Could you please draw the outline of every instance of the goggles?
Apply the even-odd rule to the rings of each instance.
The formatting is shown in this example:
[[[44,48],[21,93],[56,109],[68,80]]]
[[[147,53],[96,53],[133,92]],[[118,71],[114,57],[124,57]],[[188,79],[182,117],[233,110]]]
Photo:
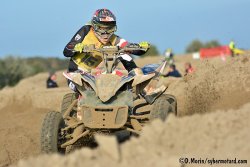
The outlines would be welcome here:
[[[99,35],[112,34],[117,30],[117,26],[108,27],[104,27],[96,25],[93,26],[95,32]]]

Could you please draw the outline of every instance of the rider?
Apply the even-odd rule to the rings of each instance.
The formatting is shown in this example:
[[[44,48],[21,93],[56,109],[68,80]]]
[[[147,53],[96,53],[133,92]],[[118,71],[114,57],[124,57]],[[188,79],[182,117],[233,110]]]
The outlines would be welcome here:
[[[113,33],[117,30],[116,19],[115,15],[108,9],[98,9],[94,14],[92,18],[91,23],[88,23],[81,28],[73,37],[69,43],[65,47],[63,52],[65,57],[70,57],[69,67],[68,68],[68,72],[74,72],[78,70],[88,71],[88,72],[92,69],[96,67],[102,62],[102,58],[101,54],[97,53],[81,53],[85,46],[92,45],[94,44],[97,49],[104,46],[118,46],[122,48],[129,45],[135,45],[139,46],[144,50],[141,50],[130,52],[130,54],[141,55],[147,52],[151,45],[147,42],[142,42],[138,44],[131,43]],[[130,71],[137,67],[135,63],[129,55],[125,54],[119,57],[121,62],[126,69],[126,70]]]

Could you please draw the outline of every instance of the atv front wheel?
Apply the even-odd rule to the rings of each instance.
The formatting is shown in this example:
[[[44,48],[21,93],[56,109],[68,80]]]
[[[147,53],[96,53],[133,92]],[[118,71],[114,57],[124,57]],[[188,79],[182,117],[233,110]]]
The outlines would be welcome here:
[[[170,101],[170,96],[166,95],[168,94],[163,94],[158,98],[156,99],[152,106],[152,110],[150,112],[150,116],[149,120],[152,121],[153,119],[157,119],[158,118],[162,120],[162,122],[163,120],[164,122],[167,117],[167,116],[170,112],[174,112],[175,114],[176,110],[176,102],[174,103]]]
[[[44,153],[53,153],[57,152],[61,153],[65,153],[65,149],[60,148],[60,146],[63,142],[63,137],[61,136],[60,129],[65,127],[65,125],[64,121],[60,112],[54,112],[52,111],[46,114],[42,125],[41,134],[41,139],[40,137],[41,145],[41,151]]]

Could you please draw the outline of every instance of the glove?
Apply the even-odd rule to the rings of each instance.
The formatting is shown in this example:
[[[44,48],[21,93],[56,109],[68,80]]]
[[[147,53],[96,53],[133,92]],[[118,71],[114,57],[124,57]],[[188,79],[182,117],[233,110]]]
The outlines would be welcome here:
[[[150,47],[150,44],[148,42],[144,41],[142,42],[140,42],[139,45],[143,50],[144,48],[146,52]]]
[[[139,44],[135,43],[128,43],[130,44],[126,46],[129,48],[139,48],[140,47]]]
[[[74,50],[75,51],[81,53],[82,53],[83,49],[84,49],[84,45],[81,43],[79,43],[75,45]]]

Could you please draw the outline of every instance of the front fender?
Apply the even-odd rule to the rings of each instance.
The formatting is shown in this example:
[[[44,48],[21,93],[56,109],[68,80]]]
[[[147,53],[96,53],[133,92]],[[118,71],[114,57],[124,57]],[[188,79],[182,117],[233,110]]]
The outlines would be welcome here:
[[[63,72],[64,77],[75,83],[80,86],[82,86],[82,83],[81,78],[82,78],[80,73],[69,73]]]
[[[68,79],[81,87],[83,86],[83,81],[89,83],[89,84],[93,89],[94,90],[96,91],[97,90],[95,84],[95,79],[88,74],[87,73],[83,74],[75,72],[71,72],[69,73],[63,72],[63,75]]]
[[[144,75],[136,75],[134,78],[134,80],[132,84],[133,87],[144,82],[150,80],[148,79],[152,79],[155,75],[155,73],[150,73],[152,74]]]

